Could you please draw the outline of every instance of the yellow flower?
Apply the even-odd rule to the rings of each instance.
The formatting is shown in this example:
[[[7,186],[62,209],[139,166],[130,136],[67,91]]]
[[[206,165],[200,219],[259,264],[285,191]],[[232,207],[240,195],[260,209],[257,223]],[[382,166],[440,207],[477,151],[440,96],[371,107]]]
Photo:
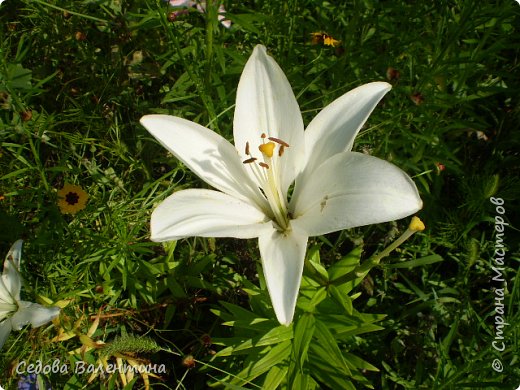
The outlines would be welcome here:
[[[322,32],[314,32],[312,33],[311,34],[311,43],[313,44],[317,44],[321,43],[326,46],[329,46],[336,47],[340,45],[341,41],[335,39],[331,36],[326,33]]]
[[[79,211],[84,209],[86,205],[88,198],[88,194],[79,186],[74,185],[66,183],[63,188],[58,191],[58,204],[60,211],[64,214],[75,214]]]
[[[337,40],[330,36],[325,36],[323,39],[323,41],[324,45],[329,46],[330,46],[334,47],[339,46],[340,42],[341,41]]]

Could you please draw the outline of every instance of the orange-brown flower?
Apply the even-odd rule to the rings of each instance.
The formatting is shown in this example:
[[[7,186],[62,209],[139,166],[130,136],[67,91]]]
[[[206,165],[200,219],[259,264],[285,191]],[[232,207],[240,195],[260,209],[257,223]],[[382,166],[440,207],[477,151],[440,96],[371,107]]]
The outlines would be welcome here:
[[[75,214],[79,211],[84,209],[86,205],[88,199],[88,195],[80,186],[69,184],[65,184],[62,189],[58,190],[58,204],[60,211],[64,214]]]

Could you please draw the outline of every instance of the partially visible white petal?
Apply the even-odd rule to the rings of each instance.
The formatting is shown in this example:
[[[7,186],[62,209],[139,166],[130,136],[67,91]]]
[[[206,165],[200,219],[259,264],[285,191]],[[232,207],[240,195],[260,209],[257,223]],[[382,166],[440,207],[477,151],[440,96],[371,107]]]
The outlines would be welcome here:
[[[21,279],[19,271],[23,240],[17,240],[11,247],[4,262],[3,273],[1,277],[5,288],[7,291],[1,291],[3,286],[0,286],[0,299],[4,300],[4,292],[9,292],[9,293],[13,299],[20,300]]]
[[[143,126],[166,148],[204,181],[214,187],[243,200],[254,199],[260,204],[265,201],[258,190],[257,186],[251,180],[236,150],[231,143],[213,131],[195,123],[181,118],[165,115],[146,115],[139,120]]]
[[[284,325],[289,325],[292,321],[303,271],[304,260],[308,236],[304,233],[298,230],[294,229],[288,232],[282,233],[273,228],[259,236],[259,247],[262,261],[263,271],[274,310],[277,318],[280,323]]]
[[[390,89],[391,85],[385,82],[372,82],[353,89],[326,106],[310,123],[305,130],[306,166],[304,174],[309,174],[322,163],[337,153],[351,150],[356,136],[377,104]]]
[[[10,333],[12,329],[11,320],[9,319],[3,320],[5,321],[0,322],[0,349],[2,348]]]
[[[205,1],[203,2],[195,2],[197,9],[200,13],[205,13],[206,9],[206,5]]]
[[[169,2],[171,6],[176,7],[190,7],[196,4],[196,2],[192,0],[170,0]]]
[[[0,280],[0,310],[3,306],[2,307],[1,305],[10,305],[15,304],[16,300],[15,299],[11,294],[11,291],[5,286],[4,281],[4,276],[0,277]]]
[[[394,165],[378,158],[354,152],[345,152],[336,155],[321,165],[293,195],[291,207],[294,219],[291,223],[307,232],[310,237],[350,228],[400,219],[412,214],[421,209],[422,203],[415,184],[407,174]]]
[[[15,303],[8,303],[0,302],[0,321],[4,320],[3,319],[11,316],[11,314],[17,311],[18,307]]]
[[[165,200],[153,211],[151,219],[151,238],[155,241],[169,241],[191,236],[251,238],[258,237],[266,227],[266,217],[264,213],[254,206],[232,196],[216,191],[201,189],[188,189],[174,193]]]
[[[261,133],[283,140],[290,145],[280,160],[280,187],[285,197],[288,188],[303,165],[304,149],[303,122],[298,104],[290,85],[285,75],[273,58],[267,55],[265,46],[257,45],[245,66],[238,85],[234,121],[234,142],[243,159],[248,158],[245,154],[246,142],[250,143],[252,154],[261,157],[260,152],[256,148],[261,142]]]
[[[230,28],[232,23],[231,20],[227,19],[226,18],[224,15],[226,12],[224,5],[220,4],[218,10],[219,16],[218,14],[218,19],[224,27],[229,28]]]
[[[59,307],[47,307],[31,302],[19,301],[19,310],[12,316],[11,321],[13,329],[20,330],[30,322],[33,328],[41,326],[52,320],[59,315],[60,309]]]

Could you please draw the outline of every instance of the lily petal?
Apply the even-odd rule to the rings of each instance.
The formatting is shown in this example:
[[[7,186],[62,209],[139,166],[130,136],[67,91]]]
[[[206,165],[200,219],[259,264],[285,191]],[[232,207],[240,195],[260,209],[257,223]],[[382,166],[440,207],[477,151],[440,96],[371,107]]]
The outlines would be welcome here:
[[[11,247],[8,253],[4,262],[4,266],[3,273],[1,277],[5,288],[8,293],[16,300],[20,300],[21,278],[19,272],[19,268],[21,256],[23,240],[17,240]],[[3,293],[0,298],[5,298]]]
[[[267,224],[265,223],[266,217],[264,213],[254,206],[232,196],[216,191],[201,189],[188,189],[174,193],[165,200],[153,211],[151,219],[151,238],[155,241],[169,241],[191,236],[251,238],[258,237]]]
[[[0,321],[4,320],[3,319],[8,317],[13,313],[17,311],[18,307],[15,303],[5,303],[1,301],[0,302]]]
[[[301,231],[293,228],[290,232],[282,233],[272,228],[259,236],[259,245],[262,261],[263,271],[275,313],[279,322],[284,325],[289,325],[292,321],[303,271],[304,260],[308,236]]]
[[[248,141],[251,145],[260,144],[262,133],[280,139],[290,145],[285,151],[284,157],[280,159],[280,187],[285,197],[288,188],[303,165],[304,149],[303,122],[298,104],[285,74],[273,58],[267,55],[265,46],[257,45],[245,66],[237,90],[236,106],[234,116],[234,141],[237,149],[246,160],[245,148]]]
[[[354,152],[345,152],[336,155],[321,165],[293,195],[293,202],[292,207],[294,218],[292,225],[300,228],[307,232],[310,237],[350,228],[400,219],[416,212],[422,208],[422,203],[415,185],[407,174],[394,165],[378,158]]]
[[[9,319],[3,320],[5,321],[0,322],[0,349],[2,348],[10,333],[12,329],[11,320]]]
[[[196,5],[196,2],[192,0],[170,0],[169,3],[171,6],[176,7],[191,7],[194,5]]]
[[[57,316],[59,315],[60,309],[59,307],[46,307],[32,302],[20,301],[19,303],[19,310],[15,313],[11,319],[13,329],[18,330],[22,329],[26,324],[31,323],[33,328],[41,326],[49,322]]]
[[[158,141],[204,181],[210,185],[224,192],[243,200],[254,199],[260,204],[265,204],[265,200],[259,192],[257,186],[251,180],[234,146],[215,132],[193,122],[177,117],[165,115],[147,115],[141,118],[140,122]]]
[[[327,159],[338,153],[351,150],[356,136],[377,104],[390,89],[391,85],[385,82],[372,82],[353,89],[327,105],[310,123],[305,130],[305,144],[307,155],[305,174],[309,174]]]

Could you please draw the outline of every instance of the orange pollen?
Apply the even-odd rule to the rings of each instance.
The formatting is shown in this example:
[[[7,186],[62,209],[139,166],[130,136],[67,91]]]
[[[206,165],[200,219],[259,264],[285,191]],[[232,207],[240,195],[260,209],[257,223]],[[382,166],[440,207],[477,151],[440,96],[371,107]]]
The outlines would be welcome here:
[[[268,139],[271,141],[275,142],[285,147],[289,147],[289,144],[288,144],[284,141],[274,137],[269,137]]]
[[[264,168],[269,169],[269,165],[263,162],[260,162],[259,165]]]
[[[273,155],[275,144],[274,142],[267,142],[269,143],[261,144],[259,147],[260,152],[265,156],[269,158],[271,158]]]

